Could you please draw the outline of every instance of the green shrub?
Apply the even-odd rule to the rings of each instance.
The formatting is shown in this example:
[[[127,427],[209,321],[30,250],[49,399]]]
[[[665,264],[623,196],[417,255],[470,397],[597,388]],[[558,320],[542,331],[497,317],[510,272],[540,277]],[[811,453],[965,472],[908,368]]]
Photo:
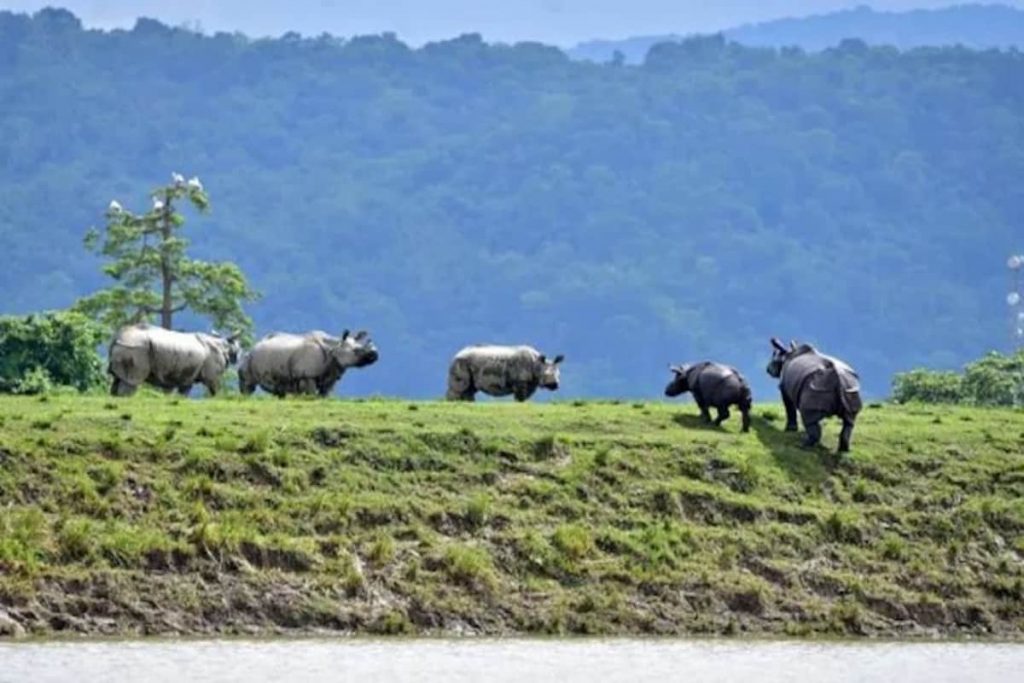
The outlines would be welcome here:
[[[0,316],[0,393],[38,394],[48,391],[54,386],[67,386],[83,391],[100,387],[105,380],[103,363],[96,349],[106,336],[104,329],[80,313],[66,312],[49,312],[24,316]]]
[[[476,529],[483,527],[488,521],[491,515],[492,502],[490,496],[485,493],[478,493],[471,498],[466,504],[465,509],[465,521],[472,527]]]
[[[963,403],[964,396],[961,376],[955,372],[945,371],[934,371],[923,369],[917,369],[909,372],[897,374],[893,382],[893,399],[898,402],[903,403],[915,401],[929,403]]]
[[[988,406],[1024,406],[1024,350],[1019,350],[1015,354],[1007,355],[993,352],[966,366],[963,373],[919,369],[896,375],[893,382],[893,399],[902,403],[914,401],[929,403],[958,403]]]
[[[496,587],[498,582],[491,557],[484,549],[469,546],[453,545],[447,548],[443,560],[444,566],[449,576],[456,582],[478,590],[492,590]]]
[[[552,544],[568,558],[573,561],[578,561],[588,556],[594,550],[594,542],[589,530],[576,525],[565,525],[558,528],[552,536]]]
[[[963,379],[964,394],[976,405],[1004,406],[1017,406],[1024,405],[1024,348],[1015,354],[1009,356],[993,352],[966,367]]]

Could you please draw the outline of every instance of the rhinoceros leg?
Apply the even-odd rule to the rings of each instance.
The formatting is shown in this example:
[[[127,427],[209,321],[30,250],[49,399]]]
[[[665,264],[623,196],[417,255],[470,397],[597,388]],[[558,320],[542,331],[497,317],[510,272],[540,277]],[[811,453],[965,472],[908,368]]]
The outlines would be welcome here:
[[[719,426],[730,417],[730,412],[728,406],[721,406],[717,408],[717,417],[714,422],[715,426]]]
[[[190,394],[192,389],[192,385],[182,385],[177,388],[177,392],[184,397],[188,397]]]
[[[115,377],[112,382],[110,392],[111,396],[116,396],[121,397],[126,396],[130,396],[135,393],[136,387],[120,379]]]
[[[115,396],[130,396],[134,394],[137,388],[137,387],[115,377],[111,387],[111,394]]]
[[[785,431],[790,432],[794,432],[798,431],[797,414],[797,410],[795,405],[791,399],[787,396],[785,392],[782,392],[782,399],[786,414],[786,424]]]
[[[838,452],[842,453],[849,452],[854,424],[854,422],[844,419],[839,439]]]
[[[527,383],[518,383],[514,386],[513,391],[514,397],[517,402],[524,402],[532,396],[536,388]]]
[[[821,442],[822,431],[821,422],[823,415],[817,412],[808,411],[802,412],[801,416],[806,434],[805,438],[802,443],[804,447],[809,448],[817,446]]]
[[[749,432],[751,424],[750,411],[750,406],[742,406],[740,410],[742,418],[742,432]]]

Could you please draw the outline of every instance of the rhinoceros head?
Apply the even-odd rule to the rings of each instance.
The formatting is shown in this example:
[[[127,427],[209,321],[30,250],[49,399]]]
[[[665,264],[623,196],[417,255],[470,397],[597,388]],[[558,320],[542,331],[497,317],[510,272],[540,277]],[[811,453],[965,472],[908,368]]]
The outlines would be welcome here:
[[[331,350],[331,355],[342,368],[358,367],[364,367],[375,363],[379,358],[379,353],[375,345],[370,338],[369,333],[365,331],[360,331],[353,335],[346,329],[342,336]]]
[[[226,337],[223,336],[214,330],[212,336],[226,363],[232,365],[237,363],[242,350],[239,341],[241,337],[241,332],[236,332]]]
[[[690,367],[686,365],[679,365],[677,366],[670,366],[670,370],[673,374],[673,378],[666,387],[665,394],[668,397],[675,397],[689,391],[687,373]]]
[[[797,349],[796,341],[791,342],[788,348],[776,337],[772,337],[771,342],[773,349],[773,355],[767,366],[766,371],[768,375],[774,378],[781,377],[783,367],[786,361],[793,356]]]
[[[559,365],[564,361],[564,356],[560,354],[553,359],[548,359],[543,353],[538,359],[538,366],[537,371],[539,379],[539,385],[544,388],[550,390],[558,390],[560,381],[560,374]]]

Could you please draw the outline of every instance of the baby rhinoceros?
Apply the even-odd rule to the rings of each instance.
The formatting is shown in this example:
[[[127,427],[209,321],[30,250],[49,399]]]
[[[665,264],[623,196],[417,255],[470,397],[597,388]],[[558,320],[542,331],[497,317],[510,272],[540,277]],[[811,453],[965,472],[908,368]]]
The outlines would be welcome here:
[[[693,396],[701,412],[701,419],[706,422],[712,422],[709,410],[713,406],[718,414],[713,424],[720,425],[730,417],[729,406],[737,406],[742,416],[742,432],[748,432],[750,427],[750,411],[752,404],[752,394],[748,383],[736,369],[715,362],[702,362],[700,363],[669,367],[675,376],[665,389],[665,396],[674,397],[689,391]]]
[[[450,400],[474,401],[477,391],[496,397],[513,395],[516,401],[527,401],[539,387],[552,391],[558,389],[560,380],[559,366],[565,358],[561,354],[550,360],[531,346],[511,346],[477,345],[464,348],[456,354],[450,365],[446,398]]]

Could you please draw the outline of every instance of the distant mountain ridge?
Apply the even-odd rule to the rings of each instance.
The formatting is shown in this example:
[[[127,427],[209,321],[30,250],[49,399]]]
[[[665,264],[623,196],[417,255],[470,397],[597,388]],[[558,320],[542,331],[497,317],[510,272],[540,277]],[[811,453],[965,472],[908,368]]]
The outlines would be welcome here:
[[[876,45],[891,45],[903,49],[925,46],[962,45],[975,48],[1003,48],[1024,46],[1024,10],[998,4],[967,4],[942,9],[899,12],[878,12],[866,6],[832,13],[796,18],[786,18],[763,23],[742,25],[722,32],[727,39],[746,45],[775,47],[794,46],[815,51],[838,45],[844,39],[857,38]],[[601,62],[613,59],[616,52],[620,52],[627,63],[641,63],[652,45],[664,42],[676,42],[686,37],[679,34],[649,35],[616,40],[595,40],[582,43],[567,51],[572,58]]]

